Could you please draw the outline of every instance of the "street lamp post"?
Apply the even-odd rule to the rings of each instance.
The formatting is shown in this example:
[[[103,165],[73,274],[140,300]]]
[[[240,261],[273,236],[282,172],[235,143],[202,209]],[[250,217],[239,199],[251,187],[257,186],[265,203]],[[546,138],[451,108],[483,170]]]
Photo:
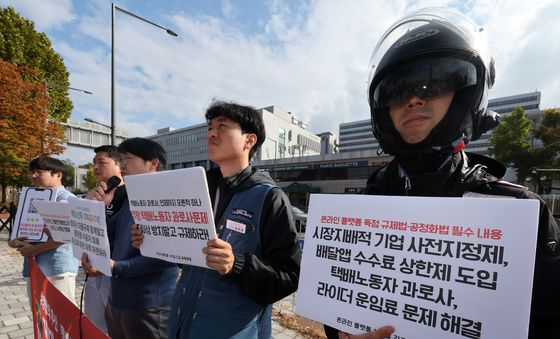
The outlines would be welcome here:
[[[179,36],[175,32],[137,15],[128,11],[118,7],[113,3],[112,4],[111,36],[111,146],[116,144],[115,126],[116,126],[115,119],[116,121],[115,102],[115,81],[114,58],[114,38],[115,16],[117,10],[121,12],[129,15],[142,21],[164,30],[171,36]]]
[[[81,92],[87,94],[93,94],[92,92],[85,90],[68,86],[59,84],[50,84],[47,82],[45,82],[45,86],[48,88],[61,88],[68,89]],[[47,94],[48,96],[48,92],[47,90]]]

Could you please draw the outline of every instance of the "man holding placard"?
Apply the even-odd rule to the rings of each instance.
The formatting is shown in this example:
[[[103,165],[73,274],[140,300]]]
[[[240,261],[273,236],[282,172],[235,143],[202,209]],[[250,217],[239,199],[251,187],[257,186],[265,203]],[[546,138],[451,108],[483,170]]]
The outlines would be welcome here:
[[[49,237],[46,242],[27,242],[25,237],[17,237],[9,241],[9,246],[17,249],[20,254],[25,257],[22,276],[26,277],[28,289],[28,296],[31,297],[29,274],[29,263],[27,258],[34,257],[37,263],[49,281],[75,304],[75,281],[78,269],[79,262],[73,256],[71,245],[55,241]],[[56,189],[56,201],[62,201],[74,196],[71,192],[67,191],[62,185],[62,181],[65,175],[65,166],[60,160],[50,157],[38,157],[29,162],[29,173],[33,186],[37,188],[52,188]]]
[[[142,256],[139,250],[133,247],[131,241],[131,227],[134,222],[127,199],[120,210],[107,221],[107,232],[110,240],[114,245],[112,250],[110,263],[112,274],[109,300],[105,312],[109,336],[113,338],[162,338],[166,337],[167,322],[169,315],[171,298],[175,289],[175,284],[178,273],[176,264],[157,259]],[[142,138],[132,138],[124,141],[118,146],[118,150],[121,155],[121,172],[123,176],[151,173],[161,170],[165,167],[166,157],[164,149],[154,141]],[[106,206],[113,200],[115,189],[108,189],[106,182],[101,182],[99,186],[88,193],[88,199],[103,201]],[[85,272],[91,275],[98,275],[97,269],[91,266],[87,256],[83,256],[82,261]]]
[[[290,202],[266,172],[260,172],[250,165],[250,160],[265,140],[265,129],[261,115],[253,108],[232,103],[216,102],[209,107],[206,113],[208,124],[208,151],[209,159],[220,166],[207,172],[208,185],[216,222],[217,238],[209,240],[203,251],[206,256],[206,263],[210,269],[185,264],[173,299],[168,334],[168,338],[271,338],[271,307],[273,303],[294,292],[298,283],[300,252]],[[143,235],[136,229],[133,238],[137,247],[143,242]]]
[[[441,197],[508,197],[522,199],[539,199],[540,207],[536,257],[529,331],[529,338],[556,337],[560,335],[560,313],[558,309],[560,278],[559,228],[544,202],[527,188],[499,180],[505,174],[505,167],[493,159],[464,151],[465,144],[480,137],[484,133],[497,125],[500,116],[487,109],[488,91],[494,82],[494,62],[488,55],[482,37],[483,31],[458,11],[439,8],[419,10],[407,16],[393,25],[382,38],[375,49],[371,58],[368,92],[374,134],[384,152],[396,156],[392,162],[370,176],[365,194]],[[328,338],[338,338],[338,332],[327,328]],[[495,213],[509,213],[504,210]]]
[[[120,167],[121,156],[116,146],[110,145],[103,145],[94,149],[95,155],[93,159],[93,174],[98,183],[103,182],[107,184],[110,178],[115,177],[120,179],[121,183],[116,189],[112,200],[106,207],[106,217],[108,219],[118,212],[126,201],[127,194],[125,186],[123,185]],[[97,277],[90,277],[86,283],[84,289],[84,313],[101,329],[107,332],[107,326],[104,315],[110,291],[110,277],[102,276]]]
[[[114,194],[113,199],[110,204],[106,208],[106,215],[108,219],[118,212],[125,202],[127,197],[126,189],[123,182],[120,168],[121,156],[118,150],[117,146],[109,145],[103,145],[94,149],[95,155],[93,159],[93,175],[98,183],[103,182],[107,184],[112,177],[116,177],[121,180]]]

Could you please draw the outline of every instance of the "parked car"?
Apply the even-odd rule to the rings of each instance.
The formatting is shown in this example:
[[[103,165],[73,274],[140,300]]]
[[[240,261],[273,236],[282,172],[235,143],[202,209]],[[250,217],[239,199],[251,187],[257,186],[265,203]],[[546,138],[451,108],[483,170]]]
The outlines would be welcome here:
[[[297,232],[297,237],[300,247],[300,248],[303,252],[305,234],[307,219],[307,213],[304,212],[300,209],[296,207],[292,206],[292,210],[295,223],[295,225]]]
[[[292,206],[292,210],[294,218],[296,229],[298,233],[303,235],[305,233],[307,218],[307,214],[300,209],[294,206]]]

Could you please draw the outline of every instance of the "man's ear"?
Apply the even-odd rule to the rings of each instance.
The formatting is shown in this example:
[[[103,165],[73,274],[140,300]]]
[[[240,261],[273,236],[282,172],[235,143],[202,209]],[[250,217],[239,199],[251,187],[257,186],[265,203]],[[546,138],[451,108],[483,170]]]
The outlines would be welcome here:
[[[156,158],[157,159],[154,159],[150,160],[150,170],[157,171],[159,167],[160,161],[160,160]]]
[[[51,175],[56,181],[58,185],[63,185],[62,178],[63,180],[63,173],[61,172],[54,172],[56,173],[52,173]]]
[[[246,135],[246,143],[245,145],[246,149],[250,149],[255,146],[256,142],[257,142],[257,138],[256,134],[250,133]]]

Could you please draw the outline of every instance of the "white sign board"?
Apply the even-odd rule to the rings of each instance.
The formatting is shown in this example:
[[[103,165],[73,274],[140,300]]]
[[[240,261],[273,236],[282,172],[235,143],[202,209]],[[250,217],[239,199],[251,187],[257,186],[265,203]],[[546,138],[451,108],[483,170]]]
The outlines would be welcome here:
[[[538,200],[524,200],[493,198],[438,198],[350,195],[311,195],[296,308],[296,313],[352,334],[367,332],[385,325],[393,325],[397,329],[392,338],[488,338],[527,338],[535,254],[539,204]]]
[[[34,201],[34,205],[36,209],[41,216],[45,224],[49,230],[53,239],[59,242],[71,243],[72,235],[69,218],[70,210],[70,205],[66,202],[38,201]]]
[[[13,229],[11,235],[11,240],[17,237],[27,237],[26,241],[45,242],[48,237],[43,232],[44,223],[42,217],[37,211],[34,205],[34,201],[56,201],[57,188],[46,188],[24,187],[23,186],[18,205]]]
[[[202,166],[184,169],[126,176],[125,180],[130,206],[131,213],[144,234],[144,241],[140,248],[142,255],[177,263],[206,267],[206,257],[202,252],[202,248],[207,246],[207,241],[216,237],[215,229],[205,172]]]
[[[80,261],[82,253],[87,253],[90,263],[106,276],[111,276],[110,261],[110,252],[105,215],[105,207],[103,202],[72,197],[67,200],[70,206],[70,223],[72,231],[72,244],[74,256]]]

